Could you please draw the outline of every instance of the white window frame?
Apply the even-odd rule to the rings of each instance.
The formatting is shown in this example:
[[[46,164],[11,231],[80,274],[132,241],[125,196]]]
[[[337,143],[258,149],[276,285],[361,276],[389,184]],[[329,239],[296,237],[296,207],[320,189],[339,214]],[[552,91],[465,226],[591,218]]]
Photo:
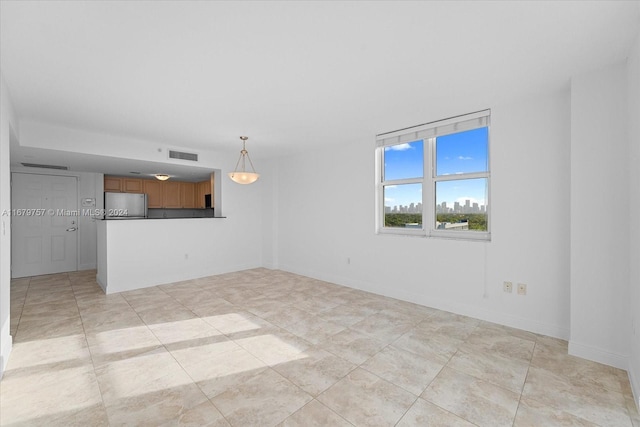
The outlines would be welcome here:
[[[376,201],[376,234],[383,234],[446,238],[453,239],[491,241],[491,207],[490,126],[490,110],[481,111],[382,134],[376,135]],[[440,230],[435,228],[436,218],[436,197],[435,189],[438,182],[474,179],[487,179],[487,191],[486,211],[487,219],[487,231]],[[490,128],[487,144],[487,171],[461,174],[436,176],[436,137],[484,127]],[[391,185],[412,184],[417,183],[422,184],[422,228],[385,227],[385,214],[384,187]],[[423,140],[423,178],[402,179],[385,181],[384,176],[384,147]]]

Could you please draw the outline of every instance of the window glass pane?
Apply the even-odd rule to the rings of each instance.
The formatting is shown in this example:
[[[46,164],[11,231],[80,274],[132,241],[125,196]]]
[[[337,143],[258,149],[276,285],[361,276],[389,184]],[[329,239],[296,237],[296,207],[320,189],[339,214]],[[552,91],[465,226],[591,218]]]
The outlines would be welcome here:
[[[435,228],[443,230],[464,230],[487,231],[487,185],[488,181],[485,177],[478,179],[473,179],[446,181],[436,182],[436,221]]]
[[[463,132],[441,136],[436,138],[436,172],[437,176],[444,175],[480,172],[484,172],[488,170],[488,128],[484,127]]]
[[[385,227],[408,228],[422,228],[422,184],[403,184],[401,185],[390,185],[384,186]]]
[[[413,178],[419,178],[423,177],[424,163],[423,140],[389,146],[384,148],[384,181],[391,180]]]

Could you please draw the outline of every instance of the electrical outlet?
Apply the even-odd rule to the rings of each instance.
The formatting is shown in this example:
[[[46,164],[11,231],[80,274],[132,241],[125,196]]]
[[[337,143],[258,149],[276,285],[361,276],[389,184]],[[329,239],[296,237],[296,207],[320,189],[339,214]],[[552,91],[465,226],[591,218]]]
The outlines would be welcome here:
[[[523,283],[518,283],[518,288],[517,288],[519,296],[520,295],[526,295],[527,293],[527,285]]]
[[[506,281],[504,282],[503,283],[503,288],[504,292],[510,293],[512,292],[512,288],[513,286],[512,282]]]
[[[349,257],[347,257],[346,262],[347,260],[347,264],[351,264],[351,258]]]

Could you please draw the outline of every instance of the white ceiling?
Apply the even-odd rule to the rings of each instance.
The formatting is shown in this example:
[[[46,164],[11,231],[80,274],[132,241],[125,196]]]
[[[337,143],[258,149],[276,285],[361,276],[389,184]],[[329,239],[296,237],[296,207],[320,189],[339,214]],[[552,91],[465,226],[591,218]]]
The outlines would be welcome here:
[[[19,118],[54,123],[70,127],[161,142],[199,150],[240,150],[239,135],[249,135],[248,148],[254,158],[283,155],[320,146],[373,138],[375,134],[477,110],[539,92],[567,86],[570,76],[624,59],[639,28],[640,1],[615,1],[377,2],[356,2],[70,1],[0,1],[0,67]]]

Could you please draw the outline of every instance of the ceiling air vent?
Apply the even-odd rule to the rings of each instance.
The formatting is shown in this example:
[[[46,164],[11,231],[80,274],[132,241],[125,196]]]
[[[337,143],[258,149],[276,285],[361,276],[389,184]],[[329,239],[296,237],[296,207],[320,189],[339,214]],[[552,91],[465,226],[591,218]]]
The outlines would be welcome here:
[[[176,159],[192,161],[198,162],[198,154],[169,150],[169,158]]]
[[[21,163],[22,165],[26,167],[38,168],[49,169],[62,170],[66,170],[70,169],[66,166],[52,165],[41,164],[25,163]]]

